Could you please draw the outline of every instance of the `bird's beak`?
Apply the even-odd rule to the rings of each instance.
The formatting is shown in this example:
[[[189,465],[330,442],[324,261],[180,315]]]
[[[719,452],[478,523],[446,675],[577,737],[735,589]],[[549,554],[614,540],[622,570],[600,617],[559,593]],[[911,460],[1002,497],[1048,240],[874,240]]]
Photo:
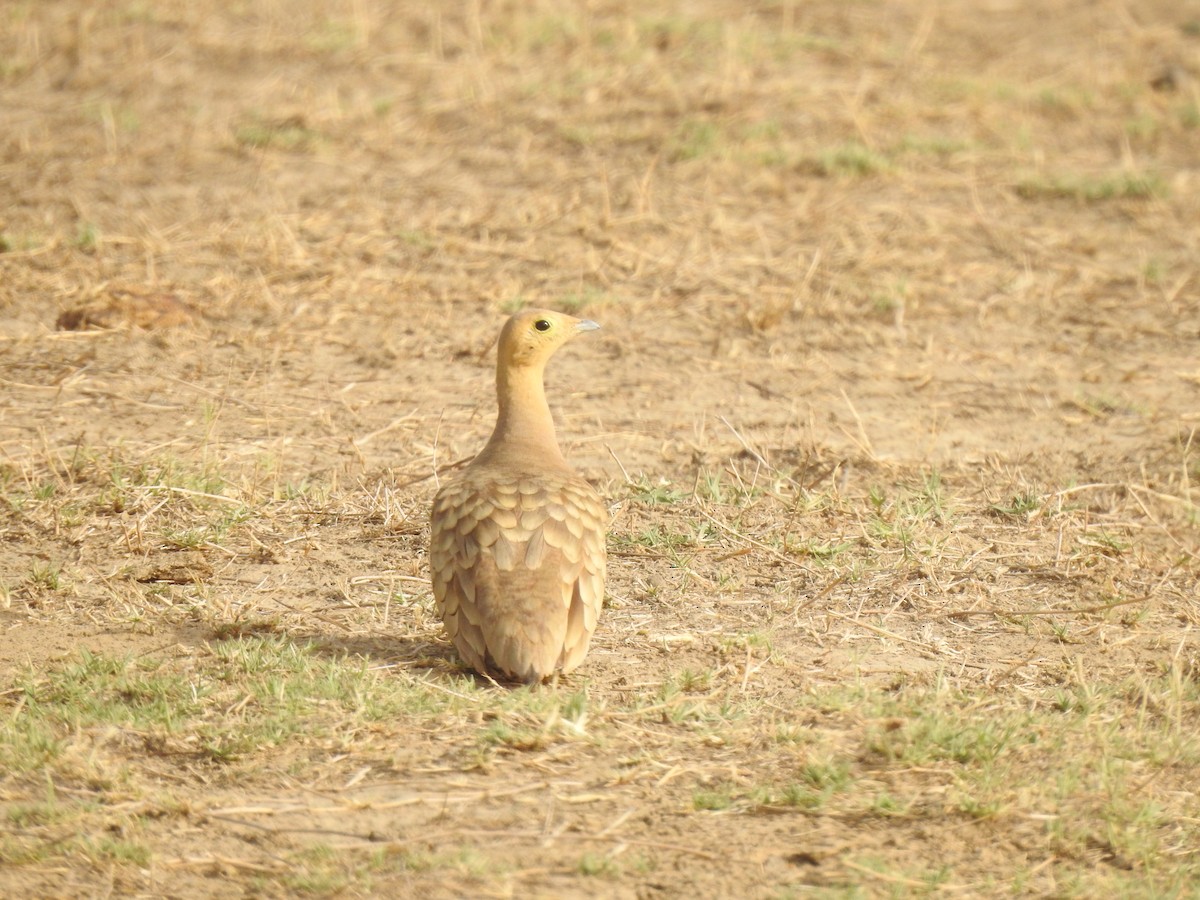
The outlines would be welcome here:
[[[578,333],[598,330],[602,327],[597,323],[591,320],[579,320],[575,326],[575,331]]]

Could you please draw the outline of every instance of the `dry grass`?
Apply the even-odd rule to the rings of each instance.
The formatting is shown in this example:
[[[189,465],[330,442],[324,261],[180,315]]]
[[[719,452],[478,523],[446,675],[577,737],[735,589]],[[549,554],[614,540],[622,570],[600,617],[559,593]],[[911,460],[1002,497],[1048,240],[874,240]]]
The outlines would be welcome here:
[[[1176,5],[762,4],[475,3],[453,10],[376,0],[318,6],[286,0],[239,9],[184,3],[10,4],[0,11],[0,329],[0,892],[13,895],[500,896],[1191,896],[1200,877],[1200,727],[1195,338],[1200,335],[1197,23]],[[438,631],[424,574],[425,518],[439,470],[471,455],[491,427],[490,344],[502,314],[528,303],[587,311],[605,336],[556,360],[549,384],[569,455],[613,503],[611,591],[593,653],[580,675],[537,690],[501,690],[463,675]]]

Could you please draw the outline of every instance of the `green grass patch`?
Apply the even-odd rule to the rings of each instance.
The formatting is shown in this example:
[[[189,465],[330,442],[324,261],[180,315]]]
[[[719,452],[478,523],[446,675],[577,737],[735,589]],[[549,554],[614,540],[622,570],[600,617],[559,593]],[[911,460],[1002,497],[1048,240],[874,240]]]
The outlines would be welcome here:
[[[1017,183],[1015,192],[1025,200],[1043,200],[1066,199],[1087,203],[1093,203],[1125,199],[1149,199],[1166,196],[1168,192],[1167,184],[1159,175],[1152,173],[1124,173],[1119,175],[1105,176],[1053,175],[1031,176]]]
[[[886,155],[861,143],[851,141],[822,152],[816,156],[813,162],[818,173],[826,177],[864,178],[887,172],[893,166]]]
[[[256,118],[237,126],[234,130],[234,139],[239,146],[249,149],[270,150],[294,153],[307,153],[316,150],[324,140],[324,135],[310,127],[299,116],[274,121]]]

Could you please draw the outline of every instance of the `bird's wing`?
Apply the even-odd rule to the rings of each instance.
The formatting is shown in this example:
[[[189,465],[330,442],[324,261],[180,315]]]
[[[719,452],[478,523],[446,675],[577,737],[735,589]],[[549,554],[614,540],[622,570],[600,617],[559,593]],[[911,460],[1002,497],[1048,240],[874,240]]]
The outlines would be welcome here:
[[[435,500],[431,526],[430,562],[436,609],[464,660],[480,672],[495,670],[520,680],[537,681],[561,666],[567,672],[582,662],[602,605],[605,570],[605,507],[589,484],[571,476],[501,478],[476,474],[444,488]]]

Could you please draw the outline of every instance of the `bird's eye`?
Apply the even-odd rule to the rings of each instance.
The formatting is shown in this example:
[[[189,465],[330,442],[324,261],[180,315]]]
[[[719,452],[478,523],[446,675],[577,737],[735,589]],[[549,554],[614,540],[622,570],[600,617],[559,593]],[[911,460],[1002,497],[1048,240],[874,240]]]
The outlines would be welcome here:
[[[551,327],[551,323],[545,319],[540,319],[534,322],[534,328],[540,332],[547,332]]]

